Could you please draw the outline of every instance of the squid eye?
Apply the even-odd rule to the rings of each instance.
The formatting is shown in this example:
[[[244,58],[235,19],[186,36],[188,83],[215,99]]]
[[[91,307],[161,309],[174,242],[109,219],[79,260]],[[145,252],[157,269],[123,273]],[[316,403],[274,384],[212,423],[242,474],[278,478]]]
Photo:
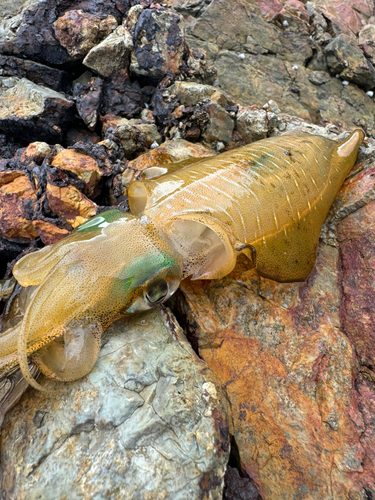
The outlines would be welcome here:
[[[161,281],[154,282],[147,291],[146,293],[146,297],[149,302],[153,304],[156,304],[160,302],[167,296],[168,292],[168,285],[166,281],[164,280],[159,280]]]

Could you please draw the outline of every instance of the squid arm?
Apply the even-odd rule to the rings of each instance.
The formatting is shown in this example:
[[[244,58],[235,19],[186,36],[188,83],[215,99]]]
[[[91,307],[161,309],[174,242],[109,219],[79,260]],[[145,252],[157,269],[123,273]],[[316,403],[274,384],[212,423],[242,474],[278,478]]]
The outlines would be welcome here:
[[[32,289],[19,323],[0,335],[0,375],[6,373],[18,362],[27,381],[36,388],[44,390],[32,377],[29,371],[27,357],[31,357],[44,374],[57,380],[72,380],[82,377],[91,370],[99,354],[101,334],[110,323],[121,316],[152,307],[168,299],[178,287],[181,280],[189,275],[192,279],[220,279],[234,268],[239,252],[247,255],[261,275],[282,282],[306,280],[314,265],[321,226],[338,191],[355,162],[358,149],[364,137],[362,130],[355,130],[345,139],[338,143],[319,136],[298,132],[256,142],[247,146],[212,157],[182,163],[180,170],[168,165],[168,171],[160,169],[161,176],[133,182],[128,189],[130,214],[115,210],[104,212],[76,229],[64,240],[22,258],[13,269],[14,276],[21,285]]]

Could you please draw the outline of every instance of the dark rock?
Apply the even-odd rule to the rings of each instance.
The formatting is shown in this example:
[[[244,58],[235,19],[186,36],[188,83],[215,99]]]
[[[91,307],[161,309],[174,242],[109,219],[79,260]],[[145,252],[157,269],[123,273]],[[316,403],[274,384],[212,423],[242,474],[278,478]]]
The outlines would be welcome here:
[[[159,80],[169,72],[177,74],[181,65],[185,49],[185,42],[182,16],[173,11],[162,9],[158,10],[146,9],[140,15],[134,29],[134,50],[132,54],[130,68],[131,72],[140,76],[147,76]]]
[[[364,56],[362,52],[353,39],[349,35],[342,34],[331,41],[324,49],[327,59],[327,63],[331,73],[335,75],[339,74],[342,79],[356,84],[368,89],[372,89],[375,85],[375,69],[371,64]]]
[[[30,59],[49,64],[60,65],[70,60],[71,58],[65,48],[61,46],[59,42],[55,37],[52,25],[58,17],[55,0],[49,0],[45,1],[37,1],[25,6],[21,13],[10,20],[3,21],[0,26],[0,52],[21,57],[26,57]]]
[[[65,92],[69,93],[71,89],[71,76],[67,72],[38,63],[30,60],[18,58],[13,56],[0,55],[0,72],[1,76],[15,76],[21,78],[26,78],[34,83],[46,86],[58,92]]]
[[[40,140],[48,142],[58,142],[62,140],[63,130],[67,124],[71,122],[73,118],[73,113],[74,103],[63,95],[47,88],[43,86],[37,85],[25,78],[21,79],[14,77],[0,77],[0,131],[8,135],[14,135],[25,144],[36,140]]]
[[[111,77],[111,79],[106,80],[104,85],[102,113],[105,114],[109,113],[118,116],[129,118],[131,118],[140,112],[143,107],[143,95],[139,83],[136,81],[131,84],[128,74],[126,70],[122,70]]]
[[[97,122],[101,101],[103,82],[101,78],[97,77],[90,80],[87,85],[83,86],[78,83],[74,86],[74,90],[73,94],[75,98],[77,110],[80,116],[90,130],[94,130]]]
[[[61,45],[66,48],[70,56],[76,59],[81,59],[97,44],[117,27],[117,21],[113,16],[109,16],[104,19],[101,19],[87,12],[80,10],[72,10],[67,12],[53,23],[54,32]]]
[[[261,500],[260,496],[256,488],[251,480],[247,477],[240,477],[238,469],[228,466],[225,475],[224,479],[225,483],[223,495],[223,500]]]

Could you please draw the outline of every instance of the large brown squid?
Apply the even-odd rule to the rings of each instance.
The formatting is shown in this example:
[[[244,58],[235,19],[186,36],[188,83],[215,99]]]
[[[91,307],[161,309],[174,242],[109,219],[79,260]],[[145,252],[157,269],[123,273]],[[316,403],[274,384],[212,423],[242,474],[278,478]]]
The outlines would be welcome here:
[[[0,337],[0,377],[19,364],[26,380],[33,386],[43,390],[29,372],[28,357],[50,378],[67,381],[82,377],[91,370],[99,354],[102,334],[109,324],[121,316],[152,307],[165,301],[176,291],[181,280],[189,276],[193,279],[219,279],[231,272],[240,253],[246,254],[262,276],[281,282],[306,280],[314,265],[321,226],[333,201],[345,178],[355,163],[358,149],[363,139],[363,131],[357,130],[339,143],[320,136],[297,132],[263,140],[213,157],[201,159],[149,181],[135,181],[129,188],[130,214],[113,209],[97,215],[60,242],[23,257],[14,267],[13,274],[23,288],[17,298],[17,313]]]

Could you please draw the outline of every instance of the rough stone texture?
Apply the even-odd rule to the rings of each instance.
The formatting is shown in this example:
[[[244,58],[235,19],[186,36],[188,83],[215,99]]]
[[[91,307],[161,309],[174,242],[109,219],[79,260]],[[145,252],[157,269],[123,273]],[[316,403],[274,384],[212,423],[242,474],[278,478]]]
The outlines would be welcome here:
[[[15,77],[0,77],[0,130],[8,134],[15,134],[18,140],[31,142],[37,140],[56,142],[62,140],[62,127],[72,120],[73,110],[73,102],[61,94],[42,86],[35,84],[24,78],[20,79]]]
[[[210,104],[208,110],[209,121],[203,133],[203,138],[209,143],[215,143],[219,141],[225,144],[229,144],[232,139],[232,135],[234,128],[234,122],[227,111],[220,106],[214,102]]]
[[[51,164],[51,166],[60,168],[72,172],[84,181],[85,186],[83,192],[90,197],[94,197],[97,192],[97,187],[102,175],[97,162],[89,156],[77,152],[71,149],[67,149],[60,152],[55,156]]]
[[[83,64],[103,76],[109,77],[113,74],[122,69],[128,69],[130,54],[133,47],[133,41],[130,33],[124,26],[120,26],[99,44],[92,48],[83,61]]]
[[[72,10],[67,12],[53,23],[54,32],[61,45],[66,48],[70,56],[76,59],[81,59],[97,44],[117,27],[117,21],[113,16],[109,16],[105,19],[101,19],[87,12],[80,10]]]
[[[339,223],[339,231],[338,236],[343,268],[343,299],[342,316],[344,329],[355,348],[359,361],[371,374],[375,365],[375,306],[373,298],[373,286],[375,279],[375,254],[374,250],[375,228],[375,200],[350,214]],[[375,186],[374,166],[357,175],[356,184],[353,179],[348,185],[348,189],[352,192],[353,184],[357,186],[356,198],[361,201],[373,198]],[[350,192],[353,201],[354,193]]]
[[[101,78],[97,77],[98,78],[93,77],[85,86],[78,83],[74,86],[74,91],[73,93],[75,98],[77,110],[80,116],[91,132],[95,129],[99,115],[99,109],[101,102],[103,82]]]
[[[178,162],[193,158],[214,156],[215,152],[213,150],[198,144],[194,144],[182,139],[171,141],[166,141],[158,147],[141,155],[129,163],[129,166],[141,171],[154,166]]]
[[[21,171],[12,170],[0,172],[0,234],[10,239],[23,241],[35,239],[37,233],[31,221],[35,209],[36,195],[28,177]]]
[[[43,161],[52,151],[50,147],[47,143],[38,141],[29,144],[22,153],[21,158],[21,162],[25,165],[29,165],[34,166],[34,164],[40,165]]]
[[[195,82],[175,82],[168,90],[171,95],[175,95],[181,105],[188,106],[196,105],[200,102],[204,101],[206,97],[209,98],[218,90],[215,87],[207,85],[199,84]]]
[[[366,89],[372,89],[375,85],[375,69],[365,57],[355,41],[348,35],[342,34],[334,39],[325,47],[324,51],[327,57],[327,64],[332,74],[339,74],[342,79],[360,85]]]
[[[257,110],[250,107],[245,107],[239,109],[237,116],[237,122],[236,127],[239,132],[246,142],[251,142],[262,139],[267,137],[268,131],[268,125],[267,112],[264,110]]]
[[[6,417],[1,438],[2,496],[5,500],[24,498],[31,500],[42,498],[54,499],[67,497],[71,499],[102,498],[141,500],[146,498],[172,500],[199,499],[220,499],[229,449],[224,402],[217,381],[205,364],[195,355],[169,311],[155,310],[127,321],[121,321],[111,326],[105,335],[106,343],[92,372],[81,381],[58,385],[58,394],[46,394],[29,391],[18,406]]]
[[[137,75],[142,75],[161,79],[167,72],[178,73],[182,60],[185,48],[185,42],[182,16],[171,10],[157,10],[145,9],[139,16],[136,24],[134,28],[134,48],[131,59],[130,70]]]
[[[20,10],[12,9],[11,18],[0,20],[0,53],[23,57],[50,65],[59,65],[70,62],[72,58],[56,37],[53,24],[69,10],[74,7],[89,11],[90,15],[103,20],[111,15],[119,21],[124,13],[129,9],[129,3],[125,0],[90,2],[50,0],[25,0]],[[20,3],[16,0],[14,7]]]
[[[170,0],[169,4],[174,6],[185,17],[186,39],[190,48],[206,54],[207,63],[215,66],[220,87],[238,103],[246,107],[253,104],[262,105],[272,98],[277,102],[282,112],[297,115],[306,120],[316,123],[335,122],[351,128],[360,122],[372,133],[375,110],[374,101],[366,96],[364,91],[351,84],[350,90],[334,78],[318,86],[309,80],[311,71],[328,71],[326,58],[322,48],[332,40],[332,27],[334,36],[339,36],[341,32],[336,21],[342,26],[354,16],[360,16],[360,30],[372,14],[371,3],[364,0],[332,2],[325,0],[309,2],[304,6],[277,1],[269,2],[234,0],[227,2],[216,0],[211,2],[183,0]],[[357,74],[358,62],[350,57],[347,71]],[[372,83],[372,69],[371,65],[361,71],[368,74]],[[370,84],[360,77],[366,91]],[[358,48],[363,63],[363,52]],[[310,18],[307,23],[306,7]],[[353,32],[348,28],[353,37]]]
[[[97,205],[89,199],[76,188],[71,185],[60,187],[47,182],[46,194],[50,210],[67,221],[74,227],[84,223],[91,217],[95,215],[97,211]]]
[[[368,0],[352,0],[348,1],[338,0],[313,0],[312,2],[324,15],[333,24],[333,29],[338,30],[350,35],[357,34],[358,32],[369,17],[374,15],[373,6],[372,2]]]
[[[56,243],[68,235],[70,231],[66,229],[57,227],[55,224],[47,221],[38,219],[33,219],[32,223],[37,232],[37,233],[44,245],[48,245]]]
[[[109,114],[127,118],[131,118],[140,113],[144,105],[144,97],[138,81],[131,82],[127,70],[124,69],[114,74],[111,78],[106,80],[103,91],[102,115]]]
[[[50,67],[37,62],[31,61],[8,55],[0,55],[0,66],[1,76],[15,76],[21,78],[25,78],[37,84],[43,85],[52,89],[58,92],[69,92],[71,87],[70,80],[70,75],[65,71]]]

